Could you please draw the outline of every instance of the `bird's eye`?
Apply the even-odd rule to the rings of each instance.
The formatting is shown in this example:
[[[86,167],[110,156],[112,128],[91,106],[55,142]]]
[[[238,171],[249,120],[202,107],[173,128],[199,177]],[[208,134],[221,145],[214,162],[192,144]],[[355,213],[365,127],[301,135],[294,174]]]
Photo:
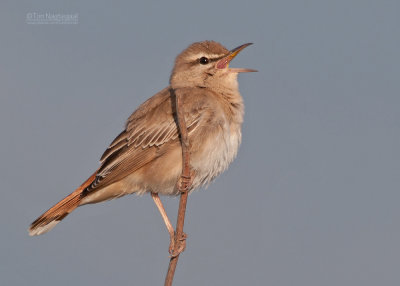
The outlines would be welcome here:
[[[209,59],[205,57],[201,57],[199,60],[200,64],[204,65],[208,63],[209,61]]]

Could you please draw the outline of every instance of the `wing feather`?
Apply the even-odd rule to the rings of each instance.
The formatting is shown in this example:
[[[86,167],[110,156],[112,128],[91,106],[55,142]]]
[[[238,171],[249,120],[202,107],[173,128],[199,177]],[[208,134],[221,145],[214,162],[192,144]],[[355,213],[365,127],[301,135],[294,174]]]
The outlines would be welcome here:
[[[179,136],[173,109],[173,96],[170,89],[164,89],[140,106],[130,117],[127,122],[125,130],[118,135],[103,154],[101,158],[101,166],[97,173],[96,178],[92,184],[87,189],[88,192],[94,191],[111,184],[127,176],[162,155],[167,150],[166,143],[177,140]],[[189,135],[195,130],[201,120],[202,114],[202,107],[197,107],[185,112],[185,118]]]

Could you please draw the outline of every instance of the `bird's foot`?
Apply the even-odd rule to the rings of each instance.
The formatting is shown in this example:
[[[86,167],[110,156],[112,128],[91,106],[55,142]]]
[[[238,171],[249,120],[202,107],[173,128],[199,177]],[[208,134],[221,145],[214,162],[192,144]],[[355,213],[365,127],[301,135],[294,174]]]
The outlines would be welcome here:
[[[190,169],[190,175],[188,176],[181,175],[177,183],[177,187],[180,192],[185,192],[189,191],[194,179],[195,175],[195,171],[192,169]]]
[[[172,237],[171,235],[169,248],[170,258],[175,257],[185,250],[186,246],[186,240],[187,236],[186,233],[181,233],[183,234],[179,237],[178,238],[176,234]]]

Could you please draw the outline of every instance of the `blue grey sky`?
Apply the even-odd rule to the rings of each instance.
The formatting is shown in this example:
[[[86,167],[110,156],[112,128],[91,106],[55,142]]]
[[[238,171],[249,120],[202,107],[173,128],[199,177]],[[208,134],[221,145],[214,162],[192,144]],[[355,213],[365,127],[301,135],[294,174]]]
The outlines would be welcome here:
[[[258,73],[239,75],[239,83],[246,107],[242,145],[237,158],[228,170],[205,190],[200,190],[189,196],[185,230],[188,235],[187,248],[179,261],[174,285],[239,285],[326,286],[349,285],[355,286],[400,285],[400,191],[400,42],[400,1],[297,1],[173,1],[149,1],[139,4],[132,1],[5,1],[0,3],[0,175],[2,197],[0,203],[0,278],[3,285],[162,285],[168,264],[168,234],[150,196],[128,196],[118,200],[79,208],[47,235],[30,238],[26,230],[31,221],[78,186],[97,168],[100,155],[122,128],[127,117],[145,100],[167,85],[175,56],[194,41],[215,40],[230,48],[249,42],[255,43],[236,58],[232,66],[259,69]],[[29,13],[78,14],[78,24],[28,24],[26,18]],[[162,198],[174,223],[178,204],[178,198]]]

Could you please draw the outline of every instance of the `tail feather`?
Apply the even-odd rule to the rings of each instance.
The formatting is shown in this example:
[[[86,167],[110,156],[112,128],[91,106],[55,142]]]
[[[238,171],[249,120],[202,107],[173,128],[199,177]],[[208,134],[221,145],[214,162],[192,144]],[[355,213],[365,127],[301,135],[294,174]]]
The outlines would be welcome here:
[[[56,204],[44,213],[33,222],[30,227],[28,231],[30,236],[40,235],[45,233],[49,231],[58,223],[63,219],[70,213],[79,206],[80,202],[84,196],[84,189],[92,183],[96,176],[96,172],[72,193]]]

